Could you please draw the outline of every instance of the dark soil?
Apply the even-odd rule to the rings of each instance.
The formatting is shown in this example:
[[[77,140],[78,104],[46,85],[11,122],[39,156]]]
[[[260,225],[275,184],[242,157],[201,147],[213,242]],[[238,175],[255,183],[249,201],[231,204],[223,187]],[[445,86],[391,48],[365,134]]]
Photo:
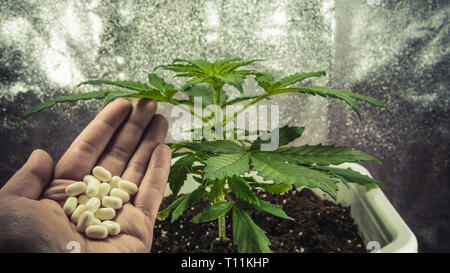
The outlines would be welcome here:
[[[267,232],[267,235],[271,242],[271,250],[276,253],[315,252],[366,252],[362,238],[358,232],[358,228],[350,214],[350,208],[325,200],[321,200],[310,190],[306,188],[300,191],[292,190],[282,195],[272,194],[265,192],[256,192],[259,198],[283,206],[284,211],[297,221],[292,221],[276,217],[268,213],[251,210],[247,211],[257,225]],[[228,242],[218,241],[217,220],[207,223],[194,224],[189,221],[192,217],[200,212],[206,207],[207,203],[205,202],[185,211],[177,221],[170,223],[170,217],[164,221],[156,221],[154,233],[154,240],[151,252],[158,253],[193,253],[197,252],[206,253],[238,252],[232,241],[231,211],[226,216]],[[165,209],[175,198],[170,196],[164,199],[160,209]]]

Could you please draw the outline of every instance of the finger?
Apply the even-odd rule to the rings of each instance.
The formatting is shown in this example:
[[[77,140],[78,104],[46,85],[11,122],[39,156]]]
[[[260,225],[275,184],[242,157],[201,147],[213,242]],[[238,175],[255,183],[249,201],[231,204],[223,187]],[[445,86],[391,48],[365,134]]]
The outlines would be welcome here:
[[[74,141],[57,164],[55,168],[55,178],[81,180],[83,176],[91,172],[92,169],[117,129],[125,119],[133,107],[127,99],[117,99],[106,106],[88,125]]]
[[[143,179],[138,192],[134,200],[134,205],[139,209],[143,211],[145,215],[149,218],[151,225],[153,225],[161,202],[163,198],[166,185],[170,169],[171,161],[171,150],[166,144],[159,144],[154,150],[150,162],[149,167]]]
[[[134,105],[131,113],[127,119],[118,130],[97,164],[107,169],[114,175],[121,175],[138,144],[147,126],[153,117],[156,110],[156,102],[152,100],[141,99]]]
[[[3,194],[20,196],[35,199],[39,198],[43,190],[48,184],[52,176],[54,163],[50,155],[44,151],[39,149],[33,151],[26,163],[23,165],[21,169],[16,172],[0,191]]]
[[[121,178],[133,182],[139,186],[147,170],[150,159],[154,149],[158,144],[163,143],[166,137],[168,128],[168,122],[163,116],[159,115],[155,115],[151,123],[148,127],[144,136],[136,151],[132,157]]]

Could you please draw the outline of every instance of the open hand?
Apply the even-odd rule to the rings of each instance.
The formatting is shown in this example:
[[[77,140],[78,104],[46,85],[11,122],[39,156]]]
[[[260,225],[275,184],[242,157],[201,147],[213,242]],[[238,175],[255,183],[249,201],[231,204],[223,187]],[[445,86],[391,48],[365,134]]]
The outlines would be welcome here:
[[[17,171],[0,191],[0,250],[11,252],[70,252],[66,248],[71,241],[79,242],[80,252],[149,252],[152,243],[154,222],[163,196],[171,162],[171,149],[163,143],[167,134],[168,124],[164,117],[155,114],[156,102],[142,99],[133,104],[124,99],[117,99],[106,107],[97,115],[74,141],[56,165],[48,154],[42,150],[35,150],[21,169]],[[110,236],[104,240],[96,240],[90,239],[79,233],[62,209],[62,205],[67,197],[64,189],[71,183],[82,180],[85,175],[90,174],[95,165],[103,166],[113,174],[138,184],[139,192],[118,211],[115,221],[121,225],[121,233],[116,236]]]

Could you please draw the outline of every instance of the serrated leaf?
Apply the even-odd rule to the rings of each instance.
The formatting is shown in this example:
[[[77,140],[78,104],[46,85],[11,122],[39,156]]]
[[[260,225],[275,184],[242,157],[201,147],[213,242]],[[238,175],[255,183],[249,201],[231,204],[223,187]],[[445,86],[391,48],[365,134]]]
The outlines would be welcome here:
[[[214,220],[227,213],[232,207],[232,203],[230,202],[221,202],[210,206],[206,207],[202,212],[194,216],[191,220],[192,223],[196,223],[207,222]]]
[[[359,161],[373,162],[381,164],[381,162],[371,156],[359,151],[351,150],[344,146],[324,145],[318,144],[320,145],[306,145],[298,147],[288,147],[280,148],[273,152],[281,155],[285,159],[294,163],[307,164],[314,164],[326,166],[331,164],[335,165],[348,162],[361,162]]]
[[[227,177],[231,177],[235,175],[240,175],[246,173],[249,169],[249,156],[244,153],[239,153],[235,154],[223,154],[216,156],[210,157],[205,161],[206,165],[205,170],[205,178],[212,180],[221,179]]]
[[[121,81],[101,80],[88,80],[90,81],[86,81],[79,84],[78,87],[82,85],[103,85],[101,84],[117,86],[119,87],[126,88],[137,91],[141,91],[150,90],[151,88],[147,85],[143,83],[136,81],[129,81],[127,80]]]
[[[158,220],[163,221],[169,216],[171,211],[179,205],[186,196],[182,196],[174,201],[165,209],[158,212],[157,217]]]
[[[153,86],[168,98],[170,99],[177,91],[175,90],[174,85],[170,84],[167,84],[163,79],[159,77],[155,74],[154,73],[150,73],[148,76],[149,83]]]
[[[270,193],[279,194],[284,193],[292,189],[292,186],[290,185],[285,184],[261,183],[256,182],[252,182],[248,184],[253,187],[259,187]]]
[[[275,129],[275,130],[279,130],[279,146],[283,146],[288,144],[301,136],[305,128],[303,127],[293,126],[289,126],[287,125],[279,129]],[[250,148],[252,151],[261,149],[260,148],[262,143],[268,143],[272,140],[270,139],[266,140],[262,140],[259,136],[252,144]]]
[[[172,215],[171,222],[172,223],[178,219],[186,209],[186,208],[190,207],[194,205],[199,201],[200,201],[203,195],[204,190],[205,189],[201,186],[183,198],[178,205],[173,211]]]
[[[267,180],[272,180],[276,183],[292,184],[298,187],[305,186],[312,188],[319,188],[336,200],[338,188],[334,177],[326,173],[306,167],[292,164],[285,163],[280,157],[276,155],[274,156],[269,153],[254,153],[250,155],[252,171],[253,170],[257,171],[259,175],[263,177]]]
[[[281,206],[259,199],[259,206],[256,206],[252,204],[239,200],[237,202],[239,207],[243,208],[248,207],[257,210],[266,212],[281,218],[290,220],[295,221],[295,219],[287,215]]]
[[[199,151],[211,153],[224,154],[232,154],[241,153],[245,151],[241,146],[233,142],[224,140],[218,140],[214,141],[210,141],[202,143],[190,143],[183,146],[185,147],[195,151]]]
[[[361,185],[365,185],[374,184],[385,187],[387,186],[381,181],[372,178],[366,175],[364,175],[360,173],[349,168],[345,169],[331,167],[323,166],[311,166],[314,168],[319,170],[331,172],[333,174],[343,181],[345,183],[355,183]]]
[[[308,78],[325,76],[327,72],[323,71],[318,71],[316,72],[296,73],[292,75],[283,78],[279,81],[277,83],[273,84],[273,88],[282,88]]]
[[[102,99],[106,97],[111,91],[106,90],[104,91],[94,91],[74,94],[66,96],[62,96],[47,100],[37,105],[32,108],[21,117],[21,120],[25,119],[31,115],[53,106],[57,103],[64,102],[72,102],[80,100],[98,99]]]
[[[185,156],[180,158],[171,166],[168,180],[169,186],[174,195],[177,195],[187,177],[187,174],[192,171],[192,167],[195,160],[195,156],[193,154],[189,154]]]
[[[167,98],[160,93],[160,91],[153,89],[154,90],[141,91],[138,93],[133,94],[131,97],[136,98],[142,98],[151,99],[157,101],[167,101]]]
[[[367,96],[365,96],[348,91],[317,86],[300,86],[302,87],[292,88],[277,89],[272,92],[272,94],[277,94],[294,92],[309,93],[307,94],[317,95],[325,97],[330,97],[340,99],[346,102],[357,114],[360,120],[362,119],[359,109],[355,101],[364,101],[374,106],[386,109],[392,116],[392,114],[387,107],[387,106],[377,99]]]
[[[233,207],[233,238],[234,244],[238,246],[238,253],[270,253],[272,252],[269,247],[271,245],[270,240],[266,237],[266,232],[256,225],[247,213],[242,209],[237,207]]]
[[[104,99],[103,103],[102,108],[106,107],[108,104],[118,98],[123,97],[130,97],[135,94],[135,93],[127,91],[113,91],[109,93],[108,94]]]
[[[258,206],[260,205],[258,199],[251,189],[251,188],[246,181],[242,178],[238,176],[234,176],[228,180],[228,184],[230,188],[231,191],[239,198],[247,202],[248,203]]]
[[[224,188],[226,183],[226,179],[222,179],[214,182],[213,183],[210,191],[208,195],[210,200],[214,203],[224,200]]]

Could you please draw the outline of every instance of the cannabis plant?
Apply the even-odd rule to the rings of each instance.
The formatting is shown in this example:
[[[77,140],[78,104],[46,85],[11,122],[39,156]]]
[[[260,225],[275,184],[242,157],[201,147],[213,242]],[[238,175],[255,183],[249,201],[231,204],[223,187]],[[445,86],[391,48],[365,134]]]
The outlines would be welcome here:
[[[287,126],[277,129],[279,147],[271,150],[260,149],[263,145],[268,143],[267,132],[251,132],[242,128],[223,129],[241,113],[251,106],[274,95],[289,93],[303,93],[339,99],[348,104],[361,119],[357,101],[362,101],[387,110],[387,106],[377,99],[347,91],[318,86],[300,86],[295,83],[313,77],[325,76],[325,71],[298,73],[276,80],[273,75],[262,71],[240,69],[261,60],[243,60],[238,57],[216,61],[175,59],[171,64],[157,66],[153,72],[158,69],[168,70],[176,73],[175,77],[183,77],[188,78],[184,85],[178,88],[153,73],[148,75],[148,83],[129,81],[89,80],[79,85],[110,85],[124,89],[95,91],[54,98],[37,105],[25,114],[22,119],[61,102],[66,102],[91,99],[103,99],[103,107],[118,97],[137,98],[147,98],[181,107],[203,121],[201,128],[193,128],[192,133],[204,132],[200,137],[192,140],[170,144],[175,161],[172,165],[169,177],[169,187],[176,196],[191,173],[198,186],[191,193],[181,196],[157,215],[161,221],[171,216],[171,222],[176,221],[190,207],[201,201],[207,201],[210,205],[190,220],[194,223],[217,221],[219,240],[227,240],[225,215],[232,210],[232,239],[239,252],[271,252],[270,243],[265,231],[256,225],[246,211],[250,209],[262,211],[286,219],[294,220],[283,211],[282,207],[260,199],[255,194],[255,188],[277,194],[281,194],[290,190],[292,186],[301,187],[318,188],[333,199],[337,199],[338,183],[355,183],[363,185],[383,183],[350,169],[341,169],[332,166],[340,163],[365,161],[380,163],[377,159],[362,152],[352,150],[344,146],[322,145],[306,145],[298,147],[285,147],[303,134],[304,127]],[[245,78],[253,78],[262,89],[264,94],[246,94],[242,88]],[[220,110],[237,103],[241,103],[242,107],[232,113],[228,113],[221,120],[217,116],[217,112],[206,106],[211,104]],[[230,99],[224,89],[224,85],[229,85],[241,92],[239,97]],[[253,171],[265,180],[257,182],[249,173]],[[197,98],[201,98],[200,113],[194,108]],[[248,140],[251,135],[255,136],[253,141]],[[217,128],[222,128],[222,132],[217,133]],[[204,137],[205,133],[209,133],[209,138]]]

